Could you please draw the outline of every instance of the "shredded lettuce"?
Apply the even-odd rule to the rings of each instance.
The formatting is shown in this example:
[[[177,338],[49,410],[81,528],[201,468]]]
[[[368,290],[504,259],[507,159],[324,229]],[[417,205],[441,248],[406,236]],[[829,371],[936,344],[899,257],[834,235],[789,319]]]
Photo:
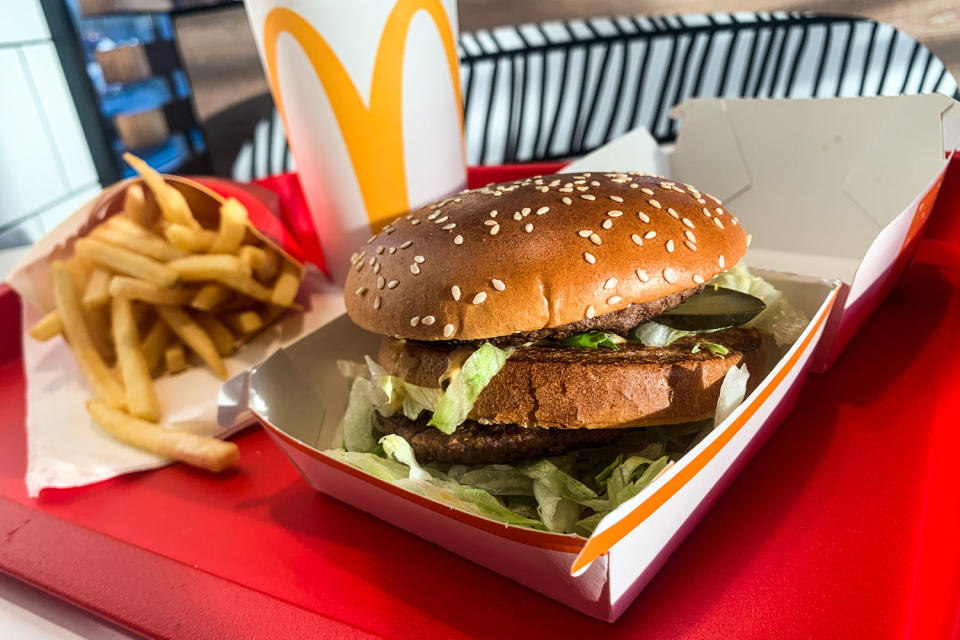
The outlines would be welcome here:
[[[447,388],[443,393],[433,412],[433,415],[428,424],[447,434],[451,434],[466,419],[478,396],[503,366],[513,351],[512,349],[502,350],[489,343],[485,343],[465,360],[460,370],[453,375]]]
[[[602,347],[617,350],[619,343],[623,342],[623,338],[616,334],[599,331],[590,331],[571,335],[561,340],[560,344],[565,347],[579,347],[593,349],[598,349]]]
[[[795,342],[809,322],[807,316],[785,299],[781,291],[759,276],[752,274],[742,262],[719,274],[707,284],[714,285],[747,293],[761,299],[766,305],[766,309],[744,326],[753,327],[772,335],[777,345],[781,347]]]
[[[729,353],[729,349],[722,345],[716,343],[701,341],[696,342],[691,350],[691,353],[698,353],[701,349],[703,347],[710,351],[712,354],[721,356]]]
[[[691,334],[692,332],[673,328],[651,321],[638,326],[634,328],[629,332],[628,336],[630,340],[641,343],[648,347],[664,347],[668,346],[678,339]]]
[[[746,364],[739,367],[731,367],[725,375],[722,383],[715,413],[714,424],[719,425],[732,413],[734,409],[742,403],[746,395],[747,385],[749,374]]]
[[[352,452],[368,452],[373,450],[376,445],[376,438],[374,434],[374,428],[375,410],[386,416],[394,414],[382,390],[369,380],[362,377],[358,377],[353,380],[349,396],[348,404],[341,423],[341,428],[345,450]]]

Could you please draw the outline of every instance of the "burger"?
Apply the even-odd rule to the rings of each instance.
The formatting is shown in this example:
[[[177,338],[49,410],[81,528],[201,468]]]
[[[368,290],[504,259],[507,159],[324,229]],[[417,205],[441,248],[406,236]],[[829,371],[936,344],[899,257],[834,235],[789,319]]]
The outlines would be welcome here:
[[[566,476],[553,498],[579,505],[576,515],[604,513],[596,502],[611,492],[605,485],[627,459],[641,458],[618,483],[633,488],[655,459],[665,465],[669,443],[712,427],[725,380],[739,377],[740,399],[766,372],[765,338],[754,322],[765,310],[764,296],[749,295],[760,278],[731,270],[746,252],[748,236],[719,200],[691,186],[641,172],[610,172],[544,175],[465,191],[414,211],[388,224],[354,255],[345,287],[346,310],[355,324],[383,337],[377,357],[368,359],[369,374],[355,381],[345,422],[345,460],[369,469],[369,455],[394,465],[393,471],[378,467],[380,475],[427,478],[450,486],[471,484],[517,517],[570,529],[572,521],[550,523],[534,486],[552,473]],[[502,485],[517,472],[531,483],[525,506],[514,507]],[[568,478],[577,484],[582,501],[570,496]],[[588,473],[576,475],[583,458],[589,459]],[[718,285],[725,274],[734,288]]]

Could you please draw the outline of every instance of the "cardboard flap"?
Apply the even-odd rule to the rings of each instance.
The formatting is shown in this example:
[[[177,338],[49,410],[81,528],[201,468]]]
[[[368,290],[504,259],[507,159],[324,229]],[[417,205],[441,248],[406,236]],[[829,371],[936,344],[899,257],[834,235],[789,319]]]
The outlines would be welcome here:
[[[941,94],[829,100],[687,100],[673,111],[683,120],[671,165],[671,178],[695,184],[721,198],[753,234],[754,246],[763,249],[860,260],[880,231],[906,209],[943,168],[954,141],[943,139],[954,135],[960,113],[955,102]],[[793,213],[786,215],[782,213],[787,204]]]

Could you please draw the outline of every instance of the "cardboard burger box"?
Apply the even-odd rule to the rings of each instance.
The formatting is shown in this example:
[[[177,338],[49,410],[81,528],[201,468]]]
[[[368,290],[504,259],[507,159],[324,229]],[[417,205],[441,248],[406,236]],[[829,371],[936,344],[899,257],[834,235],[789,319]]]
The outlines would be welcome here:
[[[380,338],[357,328],[345,314],[270,357],[250,374],[249,407],[314,488],[392,523],[590,615],[613,622],[623,612],[793,406],[807,372],[826,368],[882,299],[909,258],[913,242],[927,216],[960,133],[960,105],[942,96],[925,96],[813,100],[689,100],[675,109],[682,122],[673,153],[663,154],[646,132],[634,131],[572,164],[570,171],[654,170],[717,195],[754,238],[745,263],[776,286],[811,319],[800,337],[773,366],[761,383],[725,421],[640,493],[604,517],[589,539],[514,527],[460,511],[391,485],[320,453],[339,444],[338,426],[347,402],[349,382],[339,374],[335,361],[376,354]]]

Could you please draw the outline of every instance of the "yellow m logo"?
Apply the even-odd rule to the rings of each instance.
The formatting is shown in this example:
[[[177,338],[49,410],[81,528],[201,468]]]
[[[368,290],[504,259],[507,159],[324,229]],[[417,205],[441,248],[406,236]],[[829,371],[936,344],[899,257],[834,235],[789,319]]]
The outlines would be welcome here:
[[[420,10],[426,11],[435,24],[447,57],[460,124],[462,146],[463,118],[459,108],[460,92],[458,59],[451,26],[446,11],[439,0],[397,0],[387,20],[375,57],[369,108],[365,105],[339,59],[321,35],[300,14],[285,8],[274,8],[267,14],[264,25],[264,55],[268,69],[268,77],[278,110],[286,123],[278,80],[276,50],[280,33],[289,33],[304,50],[328,97],[346,144],[372,228],[376,232],[393,217],[409,208],[407,192],[402,129],[402,90],[404,53],[408,30],[413,17]]]

